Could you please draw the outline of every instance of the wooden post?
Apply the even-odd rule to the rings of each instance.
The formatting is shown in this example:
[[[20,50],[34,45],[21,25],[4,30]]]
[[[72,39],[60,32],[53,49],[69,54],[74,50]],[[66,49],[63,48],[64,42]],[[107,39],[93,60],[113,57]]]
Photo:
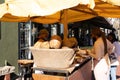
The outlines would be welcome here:
[[[62,22],[64,26],[64,39],[67,39],[68,35],[68,28],[67,15],[67,11],[66,8],[63,12],[63,22]]]

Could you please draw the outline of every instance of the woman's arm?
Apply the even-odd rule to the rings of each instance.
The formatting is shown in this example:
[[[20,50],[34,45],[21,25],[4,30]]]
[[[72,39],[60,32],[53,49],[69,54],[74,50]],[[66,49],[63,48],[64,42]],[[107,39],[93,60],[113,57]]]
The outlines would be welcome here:
[[[100,60],[102,56],[102,54],[104,54],[103,48],[101,42],[101,40],[97,40],[94,44],[92,49],[91,50],[87,50],[89,55],[97,60]]]
[[[91,57],[96,58],[96,55],[93,53],[92,52],[94,51],[90,50],[86,50],[86,53],[90,55]]]

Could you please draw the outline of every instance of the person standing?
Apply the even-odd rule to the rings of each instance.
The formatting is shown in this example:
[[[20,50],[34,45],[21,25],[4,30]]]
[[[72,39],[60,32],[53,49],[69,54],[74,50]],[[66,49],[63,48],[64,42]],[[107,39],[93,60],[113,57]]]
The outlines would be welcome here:
[[[93,59],[93,70],[95,78],[95,80],[109,80],[109,73],[110,69],[109,66],[110,62],[108,56],[108,54],[112,53],[113,47],[114,47],[112,43],[108,40],[107,39],[105,36],[105,33],[100,30],[101,29],[97,27],[92,29],[91,34],[93,36],[91,36],[94,40],[94,44],[92,50],[87,50],[87,52]]]
[[[120,80],[120,43],[117,38],[115,34],[116,33],[110,32],[112,33],[109,33],[107,37],[110,42],[113,43],[114,47],[115,46],[114,52],[113,52],[116,58],[117,58],[118,64],[114,64],[114,66],[111,66],[111,76],[112,80],[117,80],[118,77],[119,79]],[[117,73],[117,74],[116,75],[116,73]]]

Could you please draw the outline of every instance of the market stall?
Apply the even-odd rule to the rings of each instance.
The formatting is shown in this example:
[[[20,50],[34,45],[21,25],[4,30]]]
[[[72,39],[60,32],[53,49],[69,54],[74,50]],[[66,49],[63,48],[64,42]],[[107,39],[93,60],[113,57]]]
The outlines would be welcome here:
[[[67,24],[71,22],[74,22],[84,20],[95,17],[99,15],[99,16],[108,17],[120,17],[119,11],[120,13],[120,7],[111,5],[101,1],[97,0],[95,0],[96,5],[94,9],[92,9],[89,7],[88,6],[90,5],[85,6],[87,5],[76,5],[74,8],[73,5],[71,9],[69,6],[69,10],[67,6],[67,8],[62,8],[65,10],[57,10],[59,11],[55,13],[50,15],[45,16],[44,14],[44,16],[38,15],[31,16],[30,14],[25,16],[14,15],[12,15],[16,13],[11,14],[13,13],[7,12],[8,7],[9,3],[5,4],[2,4],[3,8],[1,8],[5,10],[2,15],[0,21],[16,22],[25,22],[31,20],[32,22],[36,22],[46,24],[52,23],[59,22],[64,24],[64,39],[66,39],[68,35],[68,29]],[[81,78],[81,80],[83,76],[84,75],[80,73],[82,73],[87,72],[83,70],[89,69],[88,71],[92,71],[90,70],[90,61],[89,64],[83,61],[82,63],[85,63],[84,65],[84,66],[80,67],[77,69],[73,70],[73,72],[69,75],[69,79],[73,80],[72,79],[74,75],[74,77],[80,74],[81,75],[81,76],[82,77],[78,76],[80,78],[76,78],[78,79]],[[37,75],[37,78],[42,76],[42,77],[47,78],[43,76],[48,76],[46,75],[40,75],[36,74],[35,73],[35,77]],[[114,11],[114,13],[113,13],[110,11]],[[85,65],[85,64],[88,65],[86,67]],[[53,77],[55,76],[51,76],[49,77]],[[64,78],[66,77],[62,78],[62,79],[66,79]],[[79,67],[81,65],[80,63]],[[41,70],[41,68],[39,68],[40,70]],[[85,79],[83,79],[83,80],[87,80]],[[89,67],[89,68],[85,68],[88,67]],[[33,76],[34,78],[34,73]],[[7,7],[7,9],[5,8]],[[42,71],[43,69],[42,67]],[[117,14],[114,14],[115,13]]]
[[[53,4],[56,4],[54,5],[49,4],[48,6],[49,1],[45,1],[48,3],[41,2],[41,0],[35,1],[34,0],[31,4],[30,1],[28,1],[30,5],[33,3],[37,5],[37,8],[40,10],[36,10],[35,6],[27,6],[27,11],[26,8],[21,9],[21,7],[23,7],[27,5],[27,1],[20,1],[22,0],[15,1],[11,0],[9,1],[4,1],[6,2],[0,5],[2,7],[0,8],[1,14],[0,21],[17,22],[25,22],[31,20],[33,22],[41,23],[45,24],[56,23],[56,22],[63,23],[64,25],[64,35],[67,36],[68,34],[67,28],[67,24],[73,22],[80,21],[92,18],[97,16],[108,17],[115,17],[119,18],[120,16],[119,11],[120,13],[120,9],[119,4],[115,4],[120,2],[114,2],[111,0],[103,0],[111,3],[113,4],[109,4],[105,2],[104,2],[101,0],[88,0],[84,1],[82,0],[78,1],[76,0],[76,3],[74,0],[74,4],[72,4],[73,2],[71,1],[66,1],[68,2],[61,1]],[[37,3],[37,2],[45,4],[44,5],[44,8],[42,5]],[[14,6],[16,8],[11,8]],[[60,5],[61,4],[63,4],[64,2],[64,5]],[[48,7],[51,6],[50,8]],[[59,4],[60,6],[58,6]]]

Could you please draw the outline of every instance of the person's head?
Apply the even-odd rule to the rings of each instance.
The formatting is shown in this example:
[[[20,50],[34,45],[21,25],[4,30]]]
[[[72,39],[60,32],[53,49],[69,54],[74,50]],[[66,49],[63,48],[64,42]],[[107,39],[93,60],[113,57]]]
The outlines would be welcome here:
[[[41,29],[43,30],[40,30],[39,34],[39,38],[45,40],[48,38],[49,34],[49,32],[45,29]]]
[[[110,33],[109,33],[107,37],[109,41],[113,43],[114,42],[119,40],[117,39],[115,34],[112,32]]]
[[[91,37],[96,40],[98,38],[103,36],[105,34],[99,29],[101,28],[96,27],[92,29],[91,33]]]

